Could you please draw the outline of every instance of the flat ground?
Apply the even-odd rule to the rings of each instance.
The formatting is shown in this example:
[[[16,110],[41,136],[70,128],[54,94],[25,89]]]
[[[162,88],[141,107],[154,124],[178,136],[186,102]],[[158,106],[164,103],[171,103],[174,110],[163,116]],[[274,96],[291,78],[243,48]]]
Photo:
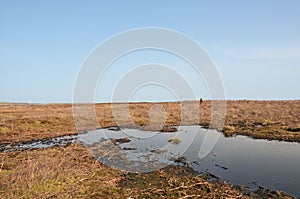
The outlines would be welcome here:
[[[300,142],[300,99],[293,101],[227,101],[227,111],[224,128],[220,129],[227,137],[236,134],[246,135],[255,138],[260,138]],[[0,143],[9,143],[35,140],[69,134],[78,134],[74,123],[71,104],[51,104],[43,105],[21,104],[0,103]],[[211,121],[211,109],[212,105],[210,101],[203,101],[202,103],[195,101],[189,102],[175,103],[160,103],[166,112],[166,120],[165,125],[202,125],[207,128]],[[139,126],[146,126],[150,124],[149,110],[154,103],[137,103],[129,105],[129,112],[134,123]],[[97,115],[98,124],[97,128],[113,126],[117,125],[112,113],[111,104],[96,104],[95,108]],[[118,125],[127,126],[131,125],[130,121],[124,116],[128,108],[126,104],[117,104],[114,105],[118,119]],[[89,126],[89,121],[87,118],[86,123],[87,129]],[[180,116],[183,111],[185,114],[183,118]]]
[[[96,161],[88,150],[80,144],[73,144],[66,147],[56,147],[44,149],[0,153],[0,198],[159,198],[163,197],[168,198],[290,198],[280,191],[272,191],[261,189],[257,191],[250,191],[238,186],[233,186],[223,182],[210,182],[205,175],[196,173],[186,167],[172,166],[156,171],[144,174],[132,174],[110,168]],[[262,138],[300,142],[300,101],[227,101],[227,113],[224,128],[220,129],[228,136],[236,134],[247,135],[256,138]],[[66,104],[59,104],[39,105],[0,103],[0,143],[11,143],[42,139],[62,135],[78,133],[75,127],[72,112],[72,105]],[[199,124],[208,127],[211,120],[211,102],[207,101],[199,102],[184,102],[185,117],[181,118],[181,103],[163,103],[159,104],[166,110],[166,121],[165,125],[169,126],[182,124],[187,125]],[[130,114],[134,123],[142,128],[146,127],[151,123],[149,113],[152,103],[139,103],[129,105]],[[111,104],[96,104],[96,110],[99,127],[107,127],[116,125],[112,115]],[[116,114],[120,116],[118,123],[125,127],[131,125],[127,118],[122,118],[128,107],[124,104],[116,104]],[[84,125],[90,126],[88,119]],[[195,110],[198,104],[200,111]]]

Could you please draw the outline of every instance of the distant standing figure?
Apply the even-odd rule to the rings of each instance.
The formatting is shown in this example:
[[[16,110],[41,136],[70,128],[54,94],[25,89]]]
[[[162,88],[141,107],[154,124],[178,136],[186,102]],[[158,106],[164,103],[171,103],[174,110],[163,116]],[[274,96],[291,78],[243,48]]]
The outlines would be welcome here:
[[[202,104],[202,100],[203,101],[201,97],[200,99],[200,104]]]

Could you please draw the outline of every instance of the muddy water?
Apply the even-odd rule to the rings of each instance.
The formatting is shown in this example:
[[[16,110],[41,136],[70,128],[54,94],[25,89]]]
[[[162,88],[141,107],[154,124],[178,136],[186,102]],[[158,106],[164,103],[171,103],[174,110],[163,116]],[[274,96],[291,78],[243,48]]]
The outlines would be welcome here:
[[[131,162],[129,170],[141,172],[140,167],[145,168],[148,162],[156,162],[156,165],[152,164],[149,171],[166,165],[172,163],[174,164],[174,160],[179,163],[184,163],[190,165],[196,170],[200,172],[206,172],[217,176],[222,180],[235,184],[243,185],[255,189],[261,187],[277,190],[281,190],[298,197],[300,196],[300,143],[295,143],[261,140],[256,140],[243,136],[238,136],[230,138],[226,138],[220,133],[214,130],[199,129],[199,126],[183,126],[178,129],[179,131],[175,133],[168,133],[148,132],[131,129],[124,129],[121,131],[108,130],[108,129],[92,131],[80,136],[80,140],[87,146],[95,146],[99,143],[108,143],[104,140],[114,139],[118,139],[127,137],[131,140],[124,143],[120,142],[113,142],[119,146],[119,151],[108,147],[107,148],[110,152],[114,150],[118,153],[121,153],[123,158],[112,159],[113,153],[104,158],[102,154],[95,155],[99,160],[112,166],[128,169],[124,164],[124,158]],[[219,138],[211,151],[203,158],[199,158],[199,151],[207,133],[211,134],[213,138]],[[173,144],[167,141],[175,137],[180,139],[179,144]],[[209,139],[205,142],[215,142]],[[105,153],[102,147],[101,154]],[[175,157],[185,157],[180,159]]]
[[[78,138],[78,135],[66,135],[68,136],[63,136],[52,138],[43,139],[36,141],[23,142],[11,144],[0,144],[0,152],[7,152],[19,150],[28,150],[42,148],[47,148],[57,146],[66,146],[72,143],[77,142]]]

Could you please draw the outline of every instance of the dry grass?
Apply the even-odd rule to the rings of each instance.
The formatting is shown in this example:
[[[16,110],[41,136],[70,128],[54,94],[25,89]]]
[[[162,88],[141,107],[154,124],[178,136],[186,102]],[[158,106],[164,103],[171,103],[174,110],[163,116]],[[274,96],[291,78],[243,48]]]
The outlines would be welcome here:
[[[167,141],[173,144],[179,144],[181,142],[180,138],[175,137],[175,138],[170,139]]]
[[[300,131],[296,131],[294,132],[289,129],[294,128],[300,126],[300,101],[298,100],[296,101],[228,101],[228,107],[226,120],[225,124],[231,127],[229,130],[224,129],[224,134],[230,136],[236,134],[248,135],[254,138],[261,138],[281,140],[290,141],[300,141]]]
[[[300,142],[300,100],[295,101],[227,101],[227,112],[225,126],[222,130],[226,136],[230,136],[237,134],[247,135],[256,138],[262,138]],[[7,143],[34,140],[62,135],[77,133],[73,119],[72,110],[72,105],[68,104],[33,105],[29,104],[8,104],[0,103],[0,143]],[[211,109],[212,105],[210,101],[204,101],[200,103],[197,101],[191,102],[175,103],[160,103],[154,105],[160,105],[166,111],[165,118],[159,113],[157,119],[152,121],[150,119],[149,112],[154,103],[137,103],[129,105],[129,111],[132,119],[135,124],[144,128],[154,128],[156,124],[165,119],[165,125],[169,126],[178,125],[202,125],[207,128],[211,120]],[[96,104],[96,110],[98,123],[98,127],[105,127],[114,126],[118,124],[123,126],[131,126],[130,121],[124,116],[127,110],[126,104],[114,104],[115,116],[118,116],[118,123],[114,119],[112,112],[111,104]],[[185,109],[184,113],[188,113],[181,119],[181,108]],[[86,119],[87,127],[88,127],[90,120]],[[199,105],[199,110],[196,109]]]
[[[119,193],[116,182],[120,179],[120,172],[110,169],[96,161],[84,147],[78,144],[63,148],[61,147],[48,149],[29,151],[5,153],[1,153],[0,156],[3,164],[0,171],[0,198],[69,198],[73,197],[80,198],[98,197],[107,195],[113,197],[114,195]]]
[[[243,190],[239,187],[234,187],[228,184],[219,182],[206,182],[205,176],[197,174],[190,169],[185,167],[180,167],[170,166],[160,170],[144,174],[131,174],[109,168],[94,160],[91,154],[82,145],[74,144],[67,147],[56,147],[52,148],[18,152],[0,153],[0,198],[159,198],[163,197],[168,198],[249,198],[266,196],[271,193],[256,193]],[[284,194],[280,192],[275,192],[268,196],[272,198],[285,198]]]
[[[72,106],[60,104],[61,105],[40,105],[18,104],[0,104],[0,143],[8,142],[16,142],[33,140],[37,140],[42,138],[53,137],[60,136],[58,135],[72,134],[76,133],[73,119],[72,114]]]

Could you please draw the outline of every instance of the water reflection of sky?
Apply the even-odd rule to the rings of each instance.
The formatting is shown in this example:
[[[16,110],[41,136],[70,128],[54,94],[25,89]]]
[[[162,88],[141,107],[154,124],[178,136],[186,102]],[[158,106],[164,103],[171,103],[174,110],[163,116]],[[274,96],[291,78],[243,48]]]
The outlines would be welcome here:
[[[105,129],[90,131],[86,134],[78,136],[87,146],[90,144],[100,142],[105,139],[115,139],[127,137],[132,141],[126,143],[120,144],[120,151],[126,154],[127,160],[134,161],[157,161],[157,163],[165,163],[160,165],[161,167],[171,163],[171,157],[185,156],[194,169],[201,172],[210,172],[224,180],[237,184],[245,185],[254,188],[260,186],[272,189],[278,189],[300,197],[300,172],[298,171],[300,167],[300,147],[299,143],[295,143],[261,140],[256,140],[243,136],[238,136],[230,138],[226,138],[218,132],[213,130],[199,129],[199,126],[184,126],[179,128],[179,131],[174,133],[164,133],[140,131],[135,129],[123,129],[123,131],[113,131]],[[202,159],[199,158],[199,151],[207,133],[211,134],[213,139],[219,137],[218,141],[210,153]],[[180,144],[172,144],[167,141],[175,137],[180,139]],[[137,150],[122,150],[122,148],[129,148]],[[208,139],[208,141],[215,142]],[[200,164],[194,164],[199,162]]]

